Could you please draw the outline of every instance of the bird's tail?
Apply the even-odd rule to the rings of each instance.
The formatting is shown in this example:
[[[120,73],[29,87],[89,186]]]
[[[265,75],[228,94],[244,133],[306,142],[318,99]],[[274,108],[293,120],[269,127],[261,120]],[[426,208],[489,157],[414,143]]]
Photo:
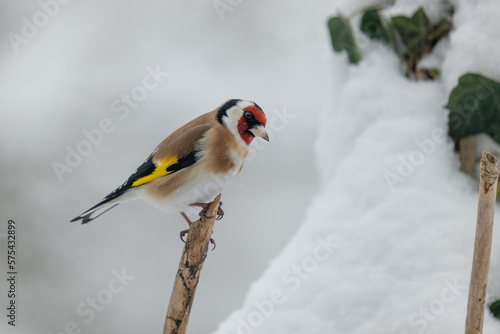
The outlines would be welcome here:
[[[120,204],[113,200],[117,198],[107,198],[102,201],[86,211],[80,215],[71,220],[70,222],[77,222],[81,220],[81,224],[85,224],[97,218],[103,214]]]

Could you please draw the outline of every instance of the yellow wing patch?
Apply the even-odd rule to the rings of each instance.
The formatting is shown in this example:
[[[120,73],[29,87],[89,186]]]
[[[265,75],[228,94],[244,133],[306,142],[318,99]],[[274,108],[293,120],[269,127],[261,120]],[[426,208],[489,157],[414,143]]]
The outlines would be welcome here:
[[[167,168],[174,164],[178,162],[178,158],[176,156],[172,156],[161,160],[157,166],[151,174],[147,175],[136,180],[132,185],[133,187],[135,186],[139,186],[146,183],[150,182],[158,178],[162,177],[171,173],[173,171],[167,171]]]

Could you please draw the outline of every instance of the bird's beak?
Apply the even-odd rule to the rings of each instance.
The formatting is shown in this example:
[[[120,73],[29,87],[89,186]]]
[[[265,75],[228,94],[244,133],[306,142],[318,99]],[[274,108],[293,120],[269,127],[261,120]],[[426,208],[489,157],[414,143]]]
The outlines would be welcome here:
[[[255,126],[248,130],[254,135],[254,136],[263,138],[264,140],[269,141],[269,137],[264,126],[262,125],[258,125],[256,126]]]

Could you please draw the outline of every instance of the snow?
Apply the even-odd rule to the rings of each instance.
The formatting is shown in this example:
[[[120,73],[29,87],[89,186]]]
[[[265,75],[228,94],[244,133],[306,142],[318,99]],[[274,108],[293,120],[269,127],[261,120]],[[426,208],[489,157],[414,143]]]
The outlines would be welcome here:
[[[235,7],[220,20],[212,1],[168,2],[150,1],[69,2],[16,54],[5,37],[0,51],[2,117],[0,136],[2,187],[0,240],[9,217],[15,218],[19,227],[19,324],[14,328],[0,321],[0,333],[62,333],[75,322],[82,332],[161,332],[182,245],[177,232],[185,227],[180,215],[169,215],[137,201],[113,210],[86,227],[67,222],[124,181],[169,132],[229,98],[254,99],[268,114],[271,143],[254,142],[249,160],[239,177],[223,194],[226,217],[215,225],[216,250],[208,255],[189,322],[190,333],[213,332],[223,318],[217,333],[446,333],[463,331],[475,227],[477,185],[459,172],[459,161],[447,136],[445,101],[461,74],[471,71],[500,79],[498,3],[492,0],[475,1],[455,0],[454,31],[424,62],[441,70],[442,77],[436,82],[413,83],[402,77],[400,61],[385,47],[364,39],[362,44],[363,60],[359,66],[348,65],[345,56],[332,53],[326,26],[327,15],[341,12],[349,15],[373,0],[316,1],[314,5],[301,1],[226,1]],[[61,183],[52,170],[51,162],[65,160],[67,146],[74,148],[85,137],[82,131],[96,129],[103,118],[111,118],[115,127]],[[148,67],[158,67],[170,75],[124,119],[110,109],[111,103],[142,83]],[[40,9],[39,1],[6,0],[0,3],[2,37],[21,30],[23,17],[32,18]],[[411,14],[421,4],[434,22],[448,6],[443,2],[427,0],[397,1],[388,14]],[[495,228],[488,303],[500,297],[499,229]],[[486,313],[484,333],[499,332],[499,322]],[[103,308],[90,320],[92,297],[101,301]],[[127,278],[125,288],[115,295],[117,272]],[[325,96],[326,75],[330,76],[327,102],[317,119]],[[318,177],[322,186],[312,201]],[[6,273],[5,260],[1,260],[0,271]],[[1,281],[0,291],[5,291],[6,280]]]
[[[325,25],[330,0],[317,1],[315,7],[301,1],[275,0],[263,2],[243,1],[220,20],[211,0],[190,1],[61,1],[60,11],[15,53],[7,37],[8,32],[21,33],[24,17],[29,20],[42,9],[40,4],[59,2],[52,0],[2,0],[0,4],[0,99],[2,107],[0,127],[0,185],[0,272],[6,273],[6,222],[11,216],[17,220],[19,228],[19,301],[18,323],[15,329],[0,320],[0,333],[62,333],[70,321],[76,322],[83,333],[152,333],[161,331],[183,244],[179,238],[179,231],[187,227],[180,214],[167,214],[141,201],[120,205],[91,224],[83,226],[68,222],[125,181],[163,139],[181,125],[232,98],[250,99],[258,103],[268,115],[271,142],[254,141],[249,159],[237,179],[223,194],[225,216],[213,229],[218,248],[207,258],[190,319],[189,332],[210,332],[240,304],[251,282],[261,275],[271,259],[281,251],[303,218],[307,204],[317,189],[317,175],[313,170],[311,144],[315,137],[317,118],[325,93],[326,74],[321,63],[322,53],[330,52]],[[97,129],[103,119],[111,119],[113,127],[71,173],[65,173],[61,183],[51,167],[54,161],[65,163],[68,147],[74,149],[87,138],[82,131]],[[91,321],[77,313],[77,306],[106,292],[114,271],[122,271],[136,277]],[[113,112],[112,104],[143,85],[149,68],[156,69],[170,74],[123,118],[124,112]],[[230,275],[222,275],[224,269],[238,260],[246,264]],[[0,308],[6,308],[5,280],[0,280]],[[273,224],[260,219],[264,214]]]
[[[322,110],[315,154],[322,187],[310,205],[307,216],[298,231],[261,277],[253,283],[241,307],[219,326],[217,334],[242,333],[375,333],[458,333],[464,330],[474,240],[477,202],[477,185],[459,171],[459,159],[447,134],[447,112],[443,107],[459,76],[470,71],[500,78],[498,61],[500,4],[493,1],[479,2],[456,1],[455,27],[448,41],[442,42],[428,62],[441,65],[442,78],[433,82],[417,82],[406,79],[402,74],[399,61],[389,49],[369,41],[363,49],[363,59],[358,66],[347,65],[345,55],[332,55],[329,60],[331,82],[327,104]],[[500,229],[495,228],[487,304],[500,296],[498,244]],[[486,310],[483,333],[499,333],[500,323]],[[414,12],[417,3],[399,1],[395,4],[403,12]],[[432,17],[439,17],[438,6],[428,6]],[[419,1],[427,6],[431,1]]]

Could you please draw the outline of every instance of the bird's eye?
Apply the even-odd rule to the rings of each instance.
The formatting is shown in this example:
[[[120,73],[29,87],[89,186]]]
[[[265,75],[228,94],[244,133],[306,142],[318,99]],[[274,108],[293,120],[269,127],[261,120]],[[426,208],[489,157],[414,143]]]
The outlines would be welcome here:
[[[254,116],[253,115],[251,112],[247,111],[244,112],[244,116],[246,119],[250,119]]]

